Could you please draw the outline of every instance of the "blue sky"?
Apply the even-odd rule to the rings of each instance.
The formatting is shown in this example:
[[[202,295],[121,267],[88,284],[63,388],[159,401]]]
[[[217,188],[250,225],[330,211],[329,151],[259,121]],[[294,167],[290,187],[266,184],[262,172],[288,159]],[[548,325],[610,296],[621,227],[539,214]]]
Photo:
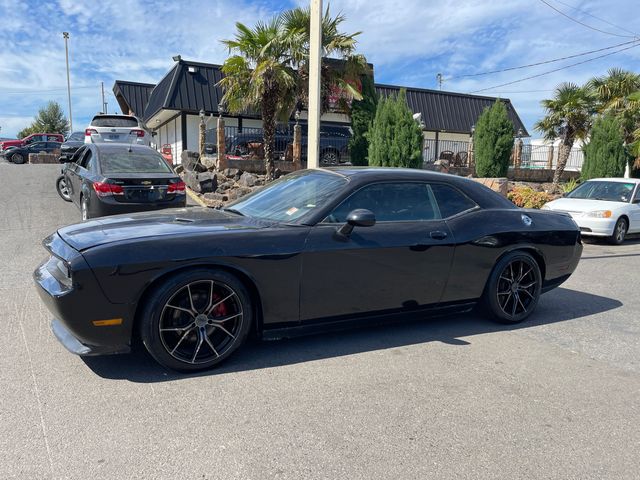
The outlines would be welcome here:
[[[581,83],[613,66],[640,72],[640,46],[577,66],[509,86],[492,87],[614,51],[610,50],[561,62],[531,68],[475,77],[460,76],[538,62],[632,41],[640,29],[637,0],[545,0],[575,19],[608,33],[597,32],[564,17],[539,0],[333,0],[330,9],[346,14],[345,31],[363,31],[359,39],[359,51],[375,64],[376,82],[437,89],[436,74],[441,71],[445,79],[443,90],[467,93],[489,88],[480,94],[510,98],[531,132],[533,123],[542,115],[539,101],[551,95],[554,87],[563,80]],[[67,110],[63,31],[69,31],[74,130],[83,129],[92,115],[101,109],[100,82],[104,82],[110,112],[118,109],[111,89],[116,79],[155,83],[172,67],[172,56],[179,53],[186,59],[216,63],[224,62],[226,52],[219,40],[233,36],[235,20],[249,24],[304,1],[268,0],[133,0],[104,2],[73,0],[44,1],[0,0],[0,125],[0,136],[12,136],[30,123],[38,108],[50,100],[56,100]]]

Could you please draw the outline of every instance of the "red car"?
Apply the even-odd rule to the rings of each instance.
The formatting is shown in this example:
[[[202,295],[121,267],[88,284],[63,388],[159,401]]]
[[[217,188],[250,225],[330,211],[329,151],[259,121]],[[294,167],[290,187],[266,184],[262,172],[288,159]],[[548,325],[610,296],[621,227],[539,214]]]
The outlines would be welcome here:
[[[7,140],[0,143],[0,150],[4,151],[11,147],[23,147],[28,145],[34,142],[64,142],[64,137],[62,134],[52,133],[35,133],[21,139],[13,140]]]

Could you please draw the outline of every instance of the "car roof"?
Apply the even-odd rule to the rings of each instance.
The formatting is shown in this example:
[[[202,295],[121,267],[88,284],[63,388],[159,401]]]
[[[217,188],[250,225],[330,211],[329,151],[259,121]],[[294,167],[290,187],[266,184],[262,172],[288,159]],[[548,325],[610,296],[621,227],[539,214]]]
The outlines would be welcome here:
[[[454,186],[462,191],[483,208],[488,209],[503,208],[516,208],[513,203],[501,195],[476,181],[463,177],[427,170],[392,167],[361,167],[348,166],[344,167],[330,167],[324,169],[348,178],[354,184],[384,181],[423,181],[444,183]]]
[[[586,181],[608,181],[612,182],[629,183],[636,183],[636,184],[640,183],[640,179],[638,178],[627,178],[614,177],[610,178],[593,178]]]

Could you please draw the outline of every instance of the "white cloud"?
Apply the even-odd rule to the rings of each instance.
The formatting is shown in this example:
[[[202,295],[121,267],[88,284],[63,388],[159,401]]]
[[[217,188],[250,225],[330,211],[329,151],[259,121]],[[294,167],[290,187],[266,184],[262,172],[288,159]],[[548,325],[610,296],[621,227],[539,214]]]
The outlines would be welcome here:
[[[0,37],[0,120],[3,134],[14,133],[25,125],[14,126],[21,116],[29,120],[39,107],[55,95],[66,110],[64,44],[61,31],[71,32],[70,53],[74,107],[74,124],[78,127],[100,108],[99,85],[102,80],[109,92],[111,108],[115,108],[115,100],[110,93],[115,78],[156,83],[172,67],[171,55],[181,54],[183,58],[220,63],[226,58],[226,52],[219,40],[234,36],[236,20],[251,25],[272,15],[277,8],[286,8],[286,0],[199,0],[187,1],[112,0],[105,2],[62,0],[55,2],[29,2],[22,0],[0,0],[3,22]],[[348,31],[362,30],[358,48],[375,64],[377,81],[429,88],[436,88],[435,74],[440,72],[449,77],[535,62],[619,43],[626,39],[600,34],[571,22],[539,2],[528,0],[331,0],[333,14],[342,11],[347,18],[343,28]],[[591,76],[603,74],[610,65],[639,70],[640,52],[639,48],[532,80],[493,90],[486,95],[509,96],[529,127],[540,115],[539,101],[552,92],[510,93],[515,91],[550,90],[563,81],[583,82]],[[606,2],[586,0],[578,8],[640,33],[640,19],[632,15],[638,0],[614,0]],[[561,63],[481,77],[455,79],[445,82],[444,89],[468,92],[496,85],[554,68]],[[558,6],[584,22],[606,30],[617,30],[577,11]],[[20,96],[5,94],[26,89],[43,93]],[[287,0],[293,4],[308,5],[308,0]],[[53,94],[44,90],[60,89]]]

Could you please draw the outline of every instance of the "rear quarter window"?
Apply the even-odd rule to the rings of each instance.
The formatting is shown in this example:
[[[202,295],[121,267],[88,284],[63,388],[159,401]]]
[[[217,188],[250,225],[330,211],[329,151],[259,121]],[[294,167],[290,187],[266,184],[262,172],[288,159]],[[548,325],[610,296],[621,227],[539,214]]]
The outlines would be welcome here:
[[[432,184],[431,186],[439,208],[442,218],[448,218],[463,212],[474,208],[478,206],[477,204],[457,189],[448,185],[442,184]]]
[[[138,123],[137,119],[133,117],[121,116],[99,116],[101,117],[96,117],[92,120],[91,125],[97,127],[116,127],[133,128],[138,127]]]

